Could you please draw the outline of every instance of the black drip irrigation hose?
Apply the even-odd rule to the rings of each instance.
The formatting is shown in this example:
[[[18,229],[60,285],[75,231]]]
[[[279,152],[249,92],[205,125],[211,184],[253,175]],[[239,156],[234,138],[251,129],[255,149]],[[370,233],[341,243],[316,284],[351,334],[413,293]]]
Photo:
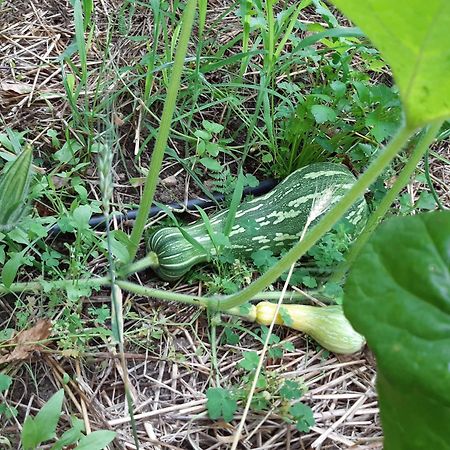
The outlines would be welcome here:
[[[186,204],[178,203],[176,202],[165,205],[166,207],[175,212],[196,211],[196,207],[207,208],[205,207],[213,206],[224,200],[224,194],[216,193],[212,195],[215,200],[202,198],[189,199]],[[279,183],[275,180],[270,178],[262,181],[255,187],[248,187],[243,189],[243,195],[261,196],[268,192]],[[126,212],[114,214],[114,219],[119,223],[130,220],[134,220],[137,216],[138,210],[134,210]],[[92,228],[101,229],[105,227],[105,217],[102,215],[96,215],[89,220],[89,224]],[[162,212],[164,212],[160,207],[154,205],[150,208],[149,217],[153,217]],[[59,225],[55,224],[50,229],[48,234],[53,236],[62,233]]]

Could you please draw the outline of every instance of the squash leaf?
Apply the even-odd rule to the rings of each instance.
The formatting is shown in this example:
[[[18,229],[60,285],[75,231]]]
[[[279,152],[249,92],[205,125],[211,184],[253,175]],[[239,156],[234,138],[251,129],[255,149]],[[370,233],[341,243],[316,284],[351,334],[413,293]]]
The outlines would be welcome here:
[[[417,127],[431,121],[448,118],[450,114],[450,37],[450,3],[446,0],[364,0],[332,0],[332,2],[363,30],[376,47],[380,50],[385,60],[390,66],[399,89],[405,111],[407,121],[410,126]]]
[[[419,214],[415,216],[394,218],[386,222],[375,232],[354,263],[344,288],[344,312],[356,330],[365,336],[376,356],[378,367],[377,387],[379,395],[386,450],[450,449],[448,426],[450,422],[450,211]]]

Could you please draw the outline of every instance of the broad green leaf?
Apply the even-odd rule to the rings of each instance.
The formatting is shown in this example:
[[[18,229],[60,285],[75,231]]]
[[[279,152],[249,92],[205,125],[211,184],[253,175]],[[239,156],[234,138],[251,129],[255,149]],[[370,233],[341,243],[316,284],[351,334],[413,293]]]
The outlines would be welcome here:
[[[222,170],[222,165],[216,160],[212,158],[208,157],[204,157],[199,160],[199,162],[207,169],[216,172],[218,172]]]
[[[31,168],[32,166],[33,155],[31,146],[26,146],[25,148],[11,165],[0,176],[0,231],[7,231],[16,226],[26,211],[26,207],[29,185],[32,178]]]
[[[318,124],[322,124],[326,122],[331,122],[336,120],[336,113],[331,107],[323,105],[313,105],[311,109],[311,111],[315,119],[315,120]]]
[[[79,206],[74,210],[72,215],[73,219],[73,225],[79,230],[81,230],[89,228],[89,221],[92,215],[92,208],[88,205],[82,205],[80,206]]]
[[[298,431],[303,432],[308,432],[312,426],[314,426],[315,422],[311,408],[303,403],[299,402],[291,406],[289,409],[290,414],[293,416],[296,422],[296,427]]]
[[[385,450],[395,450],[450,449],[448,426],[450,420],[450,211],[419,214],[415,216],[394,218],[386,222],[375,232],[354,263],[344,289],[344,311],[356,330],[364,335],[377,358],[378,372],[378,388],[385,439]]]
[[[60,417],[64,395],[64,390],[62,389],[53,395],[37,414],[34,418],[27,416],[23,428],[21,437],[23,446],[26,449],[33,449],[41,443],[52,439],[55,435],[56,428]]]
[[[10,386],[12,382],[12,378],[5,374],[0,373],[0,392],[3,392],[7,390]]]
[[[258,365],[259,361],[259,357],[257,353],[254,351],[245,351],[243,354],[244,358],[240,361],[238,365],[242,368],[248,371],[252,371],[256,369]]]
[[[52,446],[50,450],[61,450],[65,447],[70,445],[74,443],[83,437],[84,425],[84,421],[73,416],[72,421],[72,428],[64,432],[60,438],[58,439],[57,443]]]
[[[89,434],[81,439],[77,447],[75,447],[75,450],[102,450],[115,438],[116,434],[115,432],[107,430],[100,430]]]
[[[23,252],[15,254],[7,261],[3,267],[1,275],[1,279],[6,288],[9,288],[13,282],[21,265],[23,264]]]
[[[207,399],[207,406],[209,417],[213,420],[219,419],[221,417],[227,422],[231,421],[237,409],[237,402],[232,398],[230,393],[228,390],[221,388],[209,388],[206,393]]]
[[[220,124],[206,120],[203,120],[202,124],[206,131],[207,130],[209,132],[214,134],[219,133],[224,130],[224,126]]]
[[[332,0],[332,2],[363,30],[368,37],[381,52],[385,60],[390,66],[399,89],[408,123],[412,126],[418,127],[428,122],[450,117],[450,36],[450,4],[445,0],[364,0]]]

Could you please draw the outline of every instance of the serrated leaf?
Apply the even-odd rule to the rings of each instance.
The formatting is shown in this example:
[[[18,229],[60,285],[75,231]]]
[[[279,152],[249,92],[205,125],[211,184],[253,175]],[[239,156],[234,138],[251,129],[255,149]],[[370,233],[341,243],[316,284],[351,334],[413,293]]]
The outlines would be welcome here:
[[[331,1],[361,28],[373,43],[381,52],[384,58],[390,66],[399,89],[408,122],[415,127],[439,119],[444,119],[450,116],[450,47],[450,4],[444,0],[398,0],[394,2],[390,0],[333,0]]]
[[[315,424],[315,422],[312,411],[310,407],[303,403],[300,402],[295,404],[290,407],[289,411],[296,421],[296,427],[298,431],[303,432],[308,432],[311,427]]]
[[[232,398],[230,393],[228,390],[221,388],[209,388],[206,393],[207,399],[207,407],[209,416],[212,420],[216,420],[222,417],[226,422],[231,421],[237,409],[237,402]]]
[[[277,262],[277,258],[273,256],[273,252],[271,250],[265,249],[261,249],[254,252],[250,255],[256,267],[260,268],[269,267]]]
[[[284,399],[289,400],[299,399],[303,395],[303,391],[298,382],[290,380],[286,380],[281,388],[279,392],[281,397]]]
[[[378,374],[378,388],[386,450],[421,450],[427,448],[449,449],[448,428],[450,421],[450,373],[449,369],[450,353],[450,211],[420,214],[415,216],[393,218],[383,224],[375,233],[363,249],[353,265],[344,288],[344,310],[355,329],[364,335],[377,358]]]
[[[238,365],[242,368],[249,371],[253,370],[257,368],[259,362],[259,358],[258,354],[254,351],[245,351],[243,354],[244,358],[240,361]]]

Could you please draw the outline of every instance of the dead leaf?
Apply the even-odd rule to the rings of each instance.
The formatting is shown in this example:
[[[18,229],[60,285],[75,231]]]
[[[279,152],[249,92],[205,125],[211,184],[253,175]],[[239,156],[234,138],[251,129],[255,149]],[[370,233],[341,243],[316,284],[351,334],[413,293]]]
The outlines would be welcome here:
[[[69,181],[69,179],[65,177],[62,177],[55,175],[51,177],[53,183],[56,189],[60,189],[67,186]]]
[[[24,330],[15,335],[10,341],[10,345],[15,345],[14,349],[10,353],[0,357],[0,364],[24,360],[28,358],[32,352],[38,350],[39,346],[38,342],[45,340],[49,337],[51,330],[51,321],[47,319],[41,319],[32,327],[26,330]]]
[[[10,95],[15,94],[22,95],[29,94],[32,90],[32,85],[31,85],[27,83],[19,82],[15,82],[11,83],[4,81],[0,81],[0,91],[4,91]]]
[[[161,180],[162,184],[163,184],[167,187],[172,187],[177,185],[177,179],[175,176],[171,175]]]
[[[124,125],[125,123],[121,115],[114,113],[113,116],[113,120],[115,125],[119,127]]]

